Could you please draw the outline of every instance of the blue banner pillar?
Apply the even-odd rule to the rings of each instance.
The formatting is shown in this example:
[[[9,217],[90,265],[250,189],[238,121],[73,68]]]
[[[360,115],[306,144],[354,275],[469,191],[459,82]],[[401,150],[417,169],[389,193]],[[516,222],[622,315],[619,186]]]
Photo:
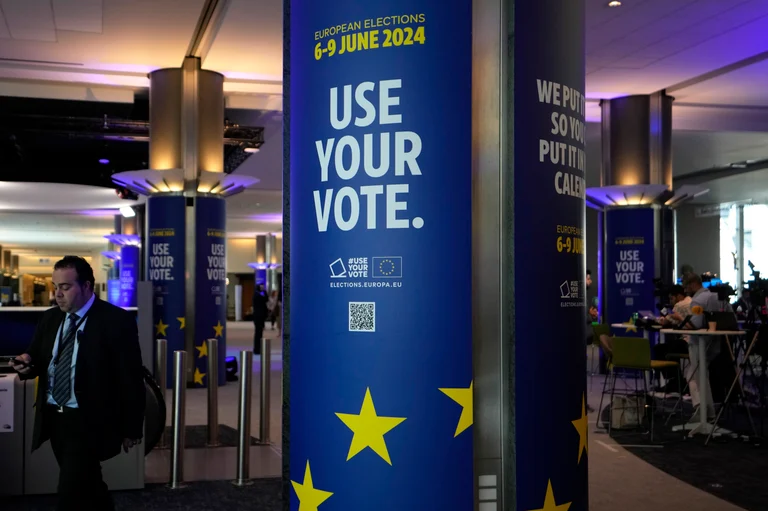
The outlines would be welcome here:
[[[218,385],[224,385],[226,381],[225,365],[226,353],[226,207],[224,198],[199,196],[196,200],[196,232],[195,236],[196,264],[195,326],[194,381],[196,386],[208,386],[208,354],[206,340],[213,338],[218,339]]]
[[[139,260],[140,254],[140,250],[139,246],[133,245],[123,245],[120,250],[119,273],[120,277],[119,296],[118,306],[123,307],[137,307],[137,298],[136,291],[140,265]]]
[[[167,339],[167,375],[173,375],[173,351],[185,350],[185,330],[186,325],[185,304],[185,240],[186,236],[185,215],[185,197],[178,195],[152,196],[147,199],[148,230],[147,234],[146,263],[147,279],[153,283],[154,295],[153,322],[155,326],[155,337]],[[168,382],[170,388],[173,380],[170,376]]]
[[[290,509],[396,510],[401,509],[467,510],[473,507],[472,364],[471,269],[471,99],[472,1],[408,1],[323,3],[293,0],[290,9],[290,264],[283,275],[290,275]]]
[[[610,209],[605,213],[606,245],[605,263],[607,312],[606,322],[610,324],[625,323],[634,323],[633,314],[642,311],[656,312],[656,299],[654,295],[654,280],[656,273],[656,242],[657,208],[647,207],[625,207]],[[642,332],[629,327],[626,332],[613,331],[619,335],[642,335]]]
[[[284,182],[288,248],[284,252],[287,327],[285,331],[287,414],[291,427],[283,445],[289,459],[287,475],[290,509],[401,509],[470,510],[481,500],[491,509],[588,509],[585,331],[584,184],[584,1],[575,0],[474,2],[429,0],[374,2],[344,0],[333,4],[294,0],[286,2],[286,155],[289,173]],[[480,267],[496,271],[493,279],[482,275]],[[488,366],[477,365],[476,356],[485,356]]]

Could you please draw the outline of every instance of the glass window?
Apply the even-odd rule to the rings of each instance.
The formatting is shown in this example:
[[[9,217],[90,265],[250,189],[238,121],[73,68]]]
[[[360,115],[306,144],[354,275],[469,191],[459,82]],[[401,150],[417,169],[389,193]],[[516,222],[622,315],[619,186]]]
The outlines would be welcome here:
[[[737,274],[736,263],[738,259],[737,249],[738,245],[737,218],[738,209],[735,207],[731,207],[721,211],[720,224],[720,278],[725,282],[729,282],[735,289],[737,286]]]
[[[761,272],[762,276],[768,276],[768,205],[759,204],[761,205],[749,205],[744,207],[744,274],[745,280],[751,280],[751,272],[747,262],[751,261],[754,265],[755,269]]]

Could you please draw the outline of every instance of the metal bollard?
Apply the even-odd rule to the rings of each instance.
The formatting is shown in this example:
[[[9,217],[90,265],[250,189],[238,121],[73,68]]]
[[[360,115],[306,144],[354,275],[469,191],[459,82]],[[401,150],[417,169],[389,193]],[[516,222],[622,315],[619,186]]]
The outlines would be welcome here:
[[[270,393],[271,359],[271,344],[270,339],[262,338],[261,343],[260,376],[260,412],[259,435],[259,443],[266,445],[269,444],[270,428]]]
[[[251,484],[249,479],[251,424],[252,369],[253,357],[253,351],[240,351],[240,358],[241,375],[240,384],[238,414],[238,436],[237,459],[237,474],[236,479],[233,483],[237,486],[243,486]]]
[[[187,361],[187,355],[186,351],[180,350],[174,352],[174,371],[173,394],[172,427],[170,477],[170,488],[175,489],[182,488],[185,439],[185,404]]]
[[[218,396],[218,342],[216,338],[207,339],[208,367],[208,436],[207,445],[212,447],[219,446]]]
[[[161,390],[163,396],[165,399],[167,387],[167,343],[166,339],[156,339],[156,354],[155,375],[155,379]],[[163,425],[163,432],[157,444],[156,448],[163,449],[168,447],[166,431],[165,425]]]

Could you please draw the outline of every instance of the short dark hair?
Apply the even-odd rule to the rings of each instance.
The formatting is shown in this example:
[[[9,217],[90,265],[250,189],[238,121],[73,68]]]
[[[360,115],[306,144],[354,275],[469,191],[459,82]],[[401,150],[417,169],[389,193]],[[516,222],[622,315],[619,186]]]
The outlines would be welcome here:
[[[703,283],[700,275],[693,273],[689,274],[688,274],[684,280],[684,285],[688,286],[693,285],[697,285],[701,286]]]
[[[77,256],[68,255],[55,263],[54,270],[70,268],[74,269],[77,274],[77,280],[80,286],[83,286],[86,282],[90,283],[91,290],[94,290],[95,284],[95,279],[93,270],[89,263],[84,258]]]
[[[685,295],[685,292],[683,286],[679,285],[674,285],[669,288],[669,295],[672,296]]]
[[[590,276],[591,276],[591,270],[589,269],[587,269],[586,274]]]

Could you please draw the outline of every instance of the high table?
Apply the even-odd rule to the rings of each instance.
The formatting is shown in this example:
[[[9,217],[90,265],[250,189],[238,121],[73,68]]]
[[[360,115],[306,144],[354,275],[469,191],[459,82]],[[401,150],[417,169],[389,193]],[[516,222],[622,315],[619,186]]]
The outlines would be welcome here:
[[[702,434],[710,435],[714,431],[716,426],[707,422],[707,409],[709,400],[708,365],[706,356],[708,344],[714,337],[725,336],[738,336],[745,335],[746,331],[722,331],[661,329],[660,333],[663,339],[664,334],[681,334],[704,337],[698,341],[699,356],[698,381],[700,400],[698,422],[689,423],[674,427],[672,431],[679,431],[691,428],[689,435]],[[729,431],[720,428],[723,433],[729,434]]]

